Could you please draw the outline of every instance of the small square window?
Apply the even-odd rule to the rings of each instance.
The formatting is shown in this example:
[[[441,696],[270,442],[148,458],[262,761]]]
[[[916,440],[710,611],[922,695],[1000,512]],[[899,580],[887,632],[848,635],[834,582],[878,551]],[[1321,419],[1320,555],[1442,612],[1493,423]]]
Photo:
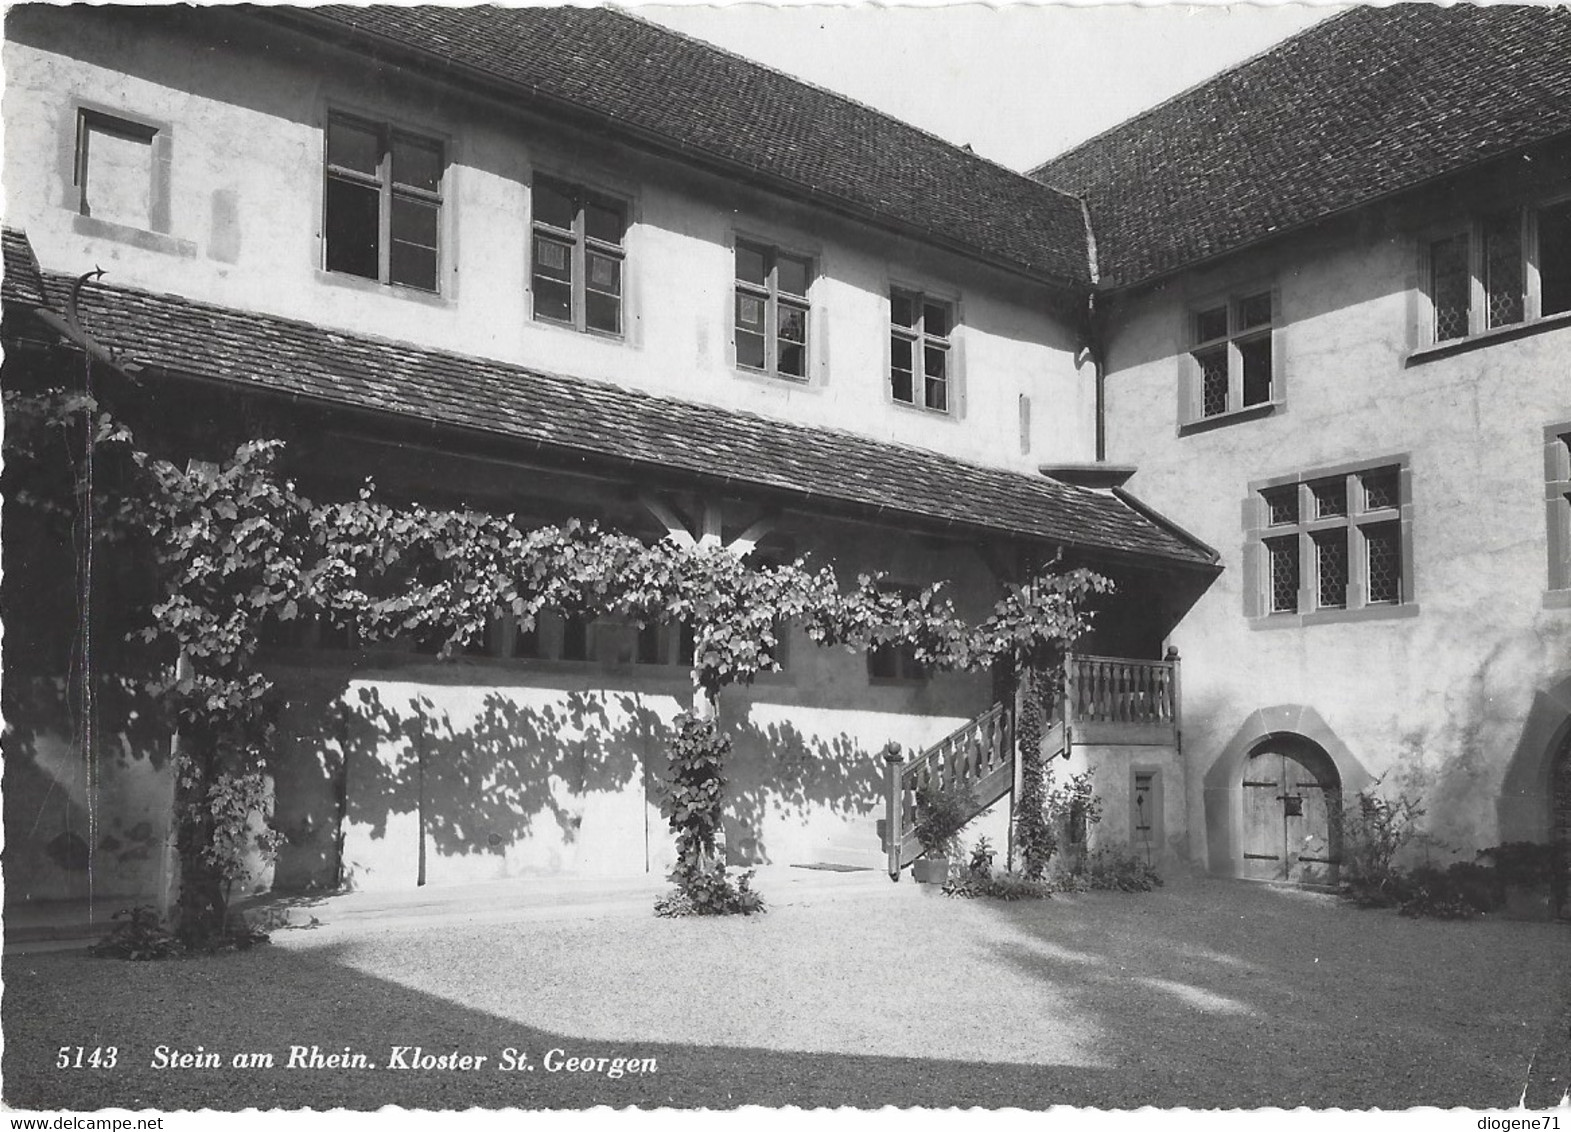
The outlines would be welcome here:
[[[1347,495],[1345,478],[1340,477],[1311,483],[1311,493],[1314,500],[1316,518],[1338,517],[1347,515]]]
[[[85,109],[78,112],[75,171],[79,210],[83,216],[147,231],[155,228],[155,209],[160,193],[157,179],[157,128]]]
[[[1394,508],[1399,505],[1398,485],[1399,479],[1395,469],[1387,468],[1370,471],[1360,476],[1364,492],[1364,510],[1371,511]]]
[[[1295,484],[1285,487],[1266,491],[1261,494],[1267,506],[1268,522],[1272,526],[1297,523],[1299,514],[1299,489]]]

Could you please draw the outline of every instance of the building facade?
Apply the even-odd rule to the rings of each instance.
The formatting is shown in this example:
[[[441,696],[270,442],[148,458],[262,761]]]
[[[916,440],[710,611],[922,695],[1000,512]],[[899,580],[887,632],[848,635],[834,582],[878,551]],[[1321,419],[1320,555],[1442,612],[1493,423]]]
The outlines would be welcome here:
[[[543,523],[578,517],[652,538],[716,540],[767,562],[800,556],[913,589],[948,580],[962,613],[978,618],[1022,571],[1058,555],[1114,576],[1141,612],[1107,616],[1104,648],[1155,661],[1178,608],[1214,574],[1212,553],[1130,498],[1040,475],[1039,465],[1095,462],[1094,386],[1077,335],[1090,268],[1077,201],[846,100],[612,10],[65,9],[18,7],[7,16],[6,172],[13,385],[54,372],[59,318],[138,375],[123,408],[138,425],[172,431],[191,457],[211,461],[249,433],[286,437],[288,470],[318,496],[352,492],[367,475],[393,497],[506,511]],[[282,852],[258,885],[398,887],[529,875],[663,871],[672,853],[656,797],[671,720],[692,698],[682,630],[549,616],[529,633],[504,618],[458,661],[438,663],[415,639],[389,649],[312,627],[271,641],[267,665],[286,701],[274,771]],[[988,709],[996,694],[987,677],[926,674],[900,656],[819,649],[786,626],[782,671],[726,695],[722,713],[735,745],[726,846],[736,863],[878,862],[884,744],[918,750]],[[79,720],[18,742],[7,807],[15,893],[48,896],[151,891],[166,858],[167,737],[120,738],[84,756]],[[37,665],[13,650],[15,686]]]
[[[506,511],[543,523],[585,518],[645,537],[717,542],[764,561],[810,559],[914,589],[945,579],[970,617],[1043,561],[1090,566],[1117,582],[1072,677],[1055,751],[1094,775],[1105,806],[1099,837],[1230,876],[1315,882],[1335,876],[1340,806],[1370,784],[1423,796],[1429,852],[1445,859],[1509,840],[1571,840],[1571,390],[1565,325],[1571,318],[1571,20],[1563,9],[1360,9],[1332,19],[1045,165],[1028,179],[830,93],[611,9],[137,9],[16,6],[5,22],[7,388],[69,378],[91,361],[121,377],[119,409],[172,450],[209,462],[253,434],[286,438],[288,471],[322,498],[355,491],[368,475],[391,497]],[[280,855],[254,882],[290,890],[664,870],[672,852],[656,800],[670,722],[692,697],[683,629],[546,615],[531,632],[503,617],[460,659],[439,662],[419,639],[384,648],[312,626],[270,640],[266,663],[286,702],[274,775]],[[885,743],[920,751],[987,712],[1001,692],[987,677],[923,673],[904,656],[820,649],[785,625],[780,672],[726,693],[721,712],[734,743],[727,853],[740,863],[879,863]],[[100,708],[84,741],[81,704],[62,697],[54,721],[11,732],[6,749],[7,885],[13,899],[154,893],[167,872],[168,739]],[[73,566],[7,516],[7,717],[28,688],[67,680],[81,633]]]
[[[1086,197],[1102,256],[1107,457],[1138,465],[1130,487],[1220,552],[1225,570],[1173,634],[1188,663],[1184,739],[1192,852],[1216,874],[1312,878],[1336,855],[1325,797],[1369,788],[1421,798],[1429,858],[1440,864],[1507,841],[1568,840],[1565,792],[1571,725],[1571,615],[1568,611],[1565,466],[1571,403],[1566,327],[1571,320],[1571,117],[1565,109],[1571,17],[1564,9],[1457,12],[1420,6],[1354,12],[1323,24],[1045,165],[1035,175]],[[1237,140],[1219,147],[1213,128],[1236,122]]]

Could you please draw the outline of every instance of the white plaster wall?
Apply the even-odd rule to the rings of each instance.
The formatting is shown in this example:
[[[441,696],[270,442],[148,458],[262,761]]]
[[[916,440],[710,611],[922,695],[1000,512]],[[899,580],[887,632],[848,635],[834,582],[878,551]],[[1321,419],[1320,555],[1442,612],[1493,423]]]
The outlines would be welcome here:
[[[26,229],[45,269],[78,272],[104,266],[109,281],[210,301],[869,434],[987,464],[1032,470],[1042,462],[1088,460],[1095,454],[1090,378],[1075,366],[1072,332],[1047,313],[1047,293],[1026,281],[804,207],[445,92],[408,73],[372,70],[359,60],[214,8],[177,22],[167,12],[35,7],[11,10],[5,47],[6,223]],[[322,138],[329,106],[442,137],[451,161],[444,180],[442,293],[440,298],[321,270]],[[607,340],[531,320],[528,287],[529,184],[537,171],[582,182],[632,201],[625,276],[626,340]],[[82,224],[75,212],[70,173],[77,104],[84,103],[161,125],[172,137],[170,231],[162,241]],[[813,255],[819,272],[811,290],[812,380],[805,385],[738,372],[731,362],[733,247],[737,233]],[[922,288],[957,305],[955,412],[945,416],[895,404],[888,399],[888,292],[891,284]],[[1020,442],[1020,396],[1031,398],[1029,452]]]
[[[421,823],[424,818],[425,884],[436,886],[527,876],[664,874],[674,861],[673,841],[657,805],[674,718],[694,704],[689,675],[684,668],[462,657],[446,663],[385,655],[360,658],[325,653],[281,658],[269,666],[287,703],[277,742],[278,824],[289,841],[278,867],[289,888],[314,871],[319,884],[332,883],[333,779],[347,754],[343,858],[345,882],[360,889],[411,889],[420,878]],[[861,651],[816,646],[798,629],[790,629],[784,670],[720,694],[721,725],[734,744],[726,765],[726,842],[733,864],[808,864],[861,853],[870,865],[880,858],[875,822],[885,812],[883,747],[894,740],[909,754],[933,743],[989,706],[990,680],[985,674],[940,674],[924,680],[873,682]],[[821,520],[801,546],[818,561],[834,563],[843,583],[863,571],[888,571],[893,580],[952,580],[959,611],[974,620],[993,603],[992,582],[968,546],[919,540],[860,524]],[[1008,826],[994,814],[977,822],[966,836],[987,833],[1002,852]]]
[[[1571,609],[1546,606],[1543,428],[1571,418],[1571,329],[1561,327],[1405,365],[1416,336],[1417,228],[1377,218],[1278,245],[1174,282],[1129,304],[1113,333],[1107,390],[1109,459],[1139,464],[1129,489],[1221,552],[1226,570],[1171,637],[1183,654],[1184,733],[1193,857],[1206,860],[1201,779],[1250,712],[1276,704],[1309,704],[1370,773],[1424,797],[1434,854],[1464,853],[1499,841],[1496,801],[1534,693],[1571,669]],[[1402,454],[1410,455],[1413,498],[1412,556],[1417,617],[1265,630],[1251,628],[1243,609],[1243,506],[1252,480]],[[1287,401],[1276,415],[1178,435],[1178,385],[1189,295],[1264,284],[1279,288]]]

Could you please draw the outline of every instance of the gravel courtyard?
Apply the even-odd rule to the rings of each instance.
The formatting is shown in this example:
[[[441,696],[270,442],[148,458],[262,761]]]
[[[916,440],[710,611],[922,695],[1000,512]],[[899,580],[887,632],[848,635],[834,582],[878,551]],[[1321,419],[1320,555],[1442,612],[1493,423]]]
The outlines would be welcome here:
[[[273,943],[246,953],[165,963],[125,963],[60,952],[5,958],[3,1101],[20,1108],[408,1108],[644,1106],[1215,1107],[1515,1107],[1530,1084],[1529,1108],[1559,1103],[1571,1074],[1571,929],[1546,923],[1415,921],[1345,906],[1329,896],[1188,878],[1149,895],[1092,894],[1013,904],[948,899],[903,883],[858,899],[800,900],[748,919],[662,921],[636,908],[544,921],[335,926],[275,932]],[[56,1069],[60,1047],[118,1047],[115,1068]],[[370,1068],[288,1068],[292,1045],[352,1060],[359,1053]],[[221,1068],[153,1068],[199,1050],[223,1061]],[[466,1069],[421,1061],[454,1053],[486,1061]],[[233,1068],[232,1057],[270,1052],[273,1067]],[[654,1072],[618,1072],[616,1058],[654,1062]]]

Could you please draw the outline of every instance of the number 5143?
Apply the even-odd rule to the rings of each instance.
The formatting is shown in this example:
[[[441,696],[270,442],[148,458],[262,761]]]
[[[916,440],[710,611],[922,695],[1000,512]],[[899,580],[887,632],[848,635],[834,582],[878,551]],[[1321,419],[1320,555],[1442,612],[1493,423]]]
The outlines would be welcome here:
[[[118,1055],[118,1047],[100,1047],[64,1046],[59,1048],[56,1061],[56,1069],[79,1069],[84,1068],[107,1069],[116,1067]]]

